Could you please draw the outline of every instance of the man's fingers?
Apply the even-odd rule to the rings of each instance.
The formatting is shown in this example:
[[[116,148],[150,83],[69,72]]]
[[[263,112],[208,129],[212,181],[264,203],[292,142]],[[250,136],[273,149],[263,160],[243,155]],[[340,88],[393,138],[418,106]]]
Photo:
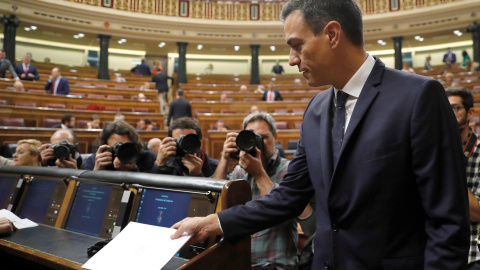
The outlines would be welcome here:
[[[40,152],[46,149],[52,145],[50,144],[44,144],[40,146],[39,149]]]
[[[97,150],[97,155],[103,153],[104,153],[105,150],[111,147],[108,145],[101,145]]]

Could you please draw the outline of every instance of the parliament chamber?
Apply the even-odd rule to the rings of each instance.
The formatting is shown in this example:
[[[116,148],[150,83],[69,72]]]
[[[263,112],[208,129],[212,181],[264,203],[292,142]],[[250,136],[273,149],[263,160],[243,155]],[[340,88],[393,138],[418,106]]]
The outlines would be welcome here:
[[[301,125],[305,111],[316,94],[332,90],[331,84],[312,88],[297,67],[290,65],[290,49],[285,43],[283,25],[279,17],[286,0],[231,1],[177,0],[58,0],[5,0],[0,3],[0,9],[4,19],[0,27],[4,56],[15,67],[35,66],[39,76],[38,80],[21,77],[18,81],[8,67],[0,82],[0,155],[12,160],[20,140],[36,139],[43,144],[51,144],[51,137],[64,123],[62,119],[67,115],[75,117],[75,125],[68,128],[74,133],[78,151],[85,159],[100,154],[97,150],[107,127],[119,117],[135,129],[146,153],[148,141],[173,137],[167,121],[172,110],[169,106],[178,98],[188,101],[192,115],[203,135],[200,139],[202,153],[215,160],[221,160],[226,138],[230,132],[241,132],[245,118],[256,111],[265,112],[275,120],[275,142],[285,150],[285,158],[290,160],[294,155],[301,131],[310,127]],[[206,177],[176,176],[154,173],[55,168],[44,164],[42,168],[0,165],[0,207],[38,223],[38,227],[19,230],[10,235],[0,236],[0,270],[3,260],[11,256],[13,261],[30,269],[80,269],[88,259],[87,248],[104,239],[114,237],[131,221],[137,221],[145,190],[159,192],[173,192],[178,199],[186,193],[191,197],[180,218],[211,214],[251,200],[251,184],[244,180],[227,181]],[[461,87],[471,90],[474,100],[474,115],[469,124],[476,133],[480,132],[480,28],[472,28],[480,11],[480,4],[474,0],[436,0],[422,1],[400,0],[356,0],[364,15],[364,47],[368,53],[380,59],[390,68],[401,69],[407,62],[414,73],[440,81],[444,88]],[[163,269],[251,269],[251,239],[247,236],[233,243],[217,237],[196,246],[184,247]],[[108,192],[92,221],[96,226],[93,230],[85,220],[74,223],[76,199],[81,200],[82,185]],[[52,77],[57,68],[63,80],[68,79],[69,93],[61,94],[45,86],[59,78]],[[441,61],[448,47],[457,55],[457,62],[452,64]],[[309,237],[298,225],[298,254]],[[174,80],[162,77],[162,86],[156,84],[153,73],[164,74]],[[270,100],[268,93],[278,90],[282,100]],[[38,193],[48,189],[49,195],[28,197],[36,188]],[[470,62],[460,59],[463,51],[471,56]],[[273,72],[276,63],[282,66],[282,73]],[[148,75],[138,71],[143,64],[147,66]],[[98,127],[90,128],[94,119],[99,119]],[[151,121],[150,129],[141,127],[147,121]],[[432,58],[430,68],[426,70],[426,60]],[[168,103],[164,105],[163,92]],[[171,227],[171,223],[158,226]],[[21,210],[30,205],[31,210]]]

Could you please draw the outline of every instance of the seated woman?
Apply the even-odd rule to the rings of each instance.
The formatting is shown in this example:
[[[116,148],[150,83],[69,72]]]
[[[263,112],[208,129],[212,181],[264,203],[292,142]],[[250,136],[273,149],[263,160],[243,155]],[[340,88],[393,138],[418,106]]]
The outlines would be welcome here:
[[[34,139],[29,139],[27,140],[21,140],[17,142],[17,146],[16,151],[13,155],[14,162],[13,165],[16,166],[41,166],[39,151],[38,149],[43,144],[39,141]]]

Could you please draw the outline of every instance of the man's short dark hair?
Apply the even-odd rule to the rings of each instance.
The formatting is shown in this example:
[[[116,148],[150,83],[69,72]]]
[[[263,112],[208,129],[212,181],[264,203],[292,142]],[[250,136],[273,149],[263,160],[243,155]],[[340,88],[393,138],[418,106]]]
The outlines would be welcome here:
[[[182,89],[177,89],[177,92],[178,96],[183,96],[184,92]]]
[[[178,129],[191,129],[195,130],[197,135],[199,139],[202,139],[203,135],[199,125],[196,119],[188,117],[185,117],[174,120],[169,127],[168,134],[169,137],[172,137],[173,130]]]
[[[355,0],[289,0],[284,6],[281,13],[281,20],[284,21],[293,11],[300,10],[303,16],[305,22],[310,28],[315,35],[319,35],[330,21],[336,21],[340,24],[343,31],[351,42],[357,46],[363,46],[363,33],[362,12]]]
[[[92,115],[91,118],[92,122],[94,120],[98,120],[96,119],[100,120],[100,117],[96,114]]]
[[[136,144],[137,149],[140,151],[144,148],[141,140],[136,130],[131,125],[124,121],[115,121],[107,124],[105,128],[102,131],[97,139],[97,144],[104,145],[108,144],[108,140],[112,134],[122,135],[127,135],[130,142]]]
[[[71,121],[72,117],[73,118],[75,117],[71,114],[64,114],[61,119],[61,123],[64,124]]]
[[[474,100],[473,95],[471,91],[463,87],[450,87],[446,89],[446,93],[447,97],[453,96],[457,96],[461,98],[462,100],[462,104],[466,111],[468,112],[470,108],[473,108],[474,104]]]
[[[152,123],[151,119],[149,117],[145,117],[141,119],[145,122],[144,123],[148,125]]]

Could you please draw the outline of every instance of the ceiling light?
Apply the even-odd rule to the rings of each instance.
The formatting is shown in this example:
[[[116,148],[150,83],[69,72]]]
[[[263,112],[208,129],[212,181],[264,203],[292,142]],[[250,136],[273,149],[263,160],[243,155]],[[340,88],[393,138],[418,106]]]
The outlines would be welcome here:
[[[127,40],[126,39],[122,39],[119,41],[123,42],[127,42]]]
[[[198,46],[197,44],[197,48],[198,50],[202,50],[203,46],[204,45],[199,44]]]
[[[381,44],[385,41],[381,40],[378,40],[377,43],[379,44]]]
[[[458,30],[454,30],[453,33],[456,34],[460,33],[460,31]]]
[[[118,42],[118,44],[122,44],[123,43],[120,39]]]
[[[414,36],[415,40],[420,40],[421,38],[421,36],[415,36],[415,38]]]
[[[418,41],[423,42],[424,40],[424,38],[420,38],[419,40],[418,38]]]
[[[270,50],[273,51],[277,50],[276,49],[276,47],[274,46],[270,46]]]
[[[460,32],[455,35],[459,36],[462,36],[463,34],[464,33]]]
[[[33,30],[37,30],[37,26],[31,26],[30,28]]]
[[[76,39],[81,38],[77,35],[72,36]]]
[[[85,36],[83,33],[79,33],[78,36],[82,38]]]
[[[234,50],[237,51],[239,51],[240,47],[241,46],[234,46]]]
[[[30,31],[32,29],[28,27],[25,27],[24,30],[26,31]]]
[[[160,42],[162,43],[159,43],[158,47],[162,48],[163,47],[167,44],[164,42]]]

